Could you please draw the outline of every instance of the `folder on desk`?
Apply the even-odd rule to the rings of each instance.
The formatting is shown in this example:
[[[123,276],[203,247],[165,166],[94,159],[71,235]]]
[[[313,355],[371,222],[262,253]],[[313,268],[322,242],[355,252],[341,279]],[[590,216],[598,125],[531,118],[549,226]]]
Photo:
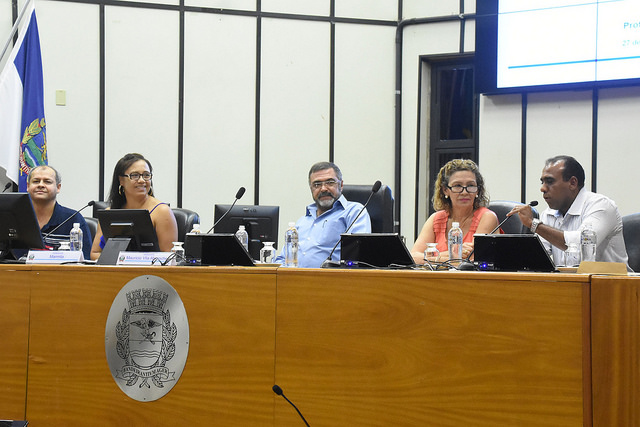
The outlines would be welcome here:
[[[474,258],[479,270],[549,272],[556,271],[556,266],[538,236],[534,234],[475,234],[474,239]]]
[[[346,267],[358,267],[381,268],[404,266],[410,266],[414,265],[414,261],[406,246],[399,235],[395,233],[354,233],[354,234],[341,234],[341,264]]]

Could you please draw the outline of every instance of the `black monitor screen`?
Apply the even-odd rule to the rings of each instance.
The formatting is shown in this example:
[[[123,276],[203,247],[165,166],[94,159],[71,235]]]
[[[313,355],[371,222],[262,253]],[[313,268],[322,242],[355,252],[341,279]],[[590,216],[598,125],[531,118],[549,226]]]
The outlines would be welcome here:
[[[274,242],[277,249],[278,245],[278,234],[279,206],[247,205],[237,205],[231,208],[231,205],[220,205],[216,204],[214,208],[214,222],[216,222],[228,211],[230,212],[215,226],[214,233],[235,233],[240,225],[244,225],[249,235],[249,252],[253,259],[259,259],[259,254],[264,242]]]
[[[118,248],[118,253],[115,253],[116,258],[120,250],[150,252],[155,252],[160,251],[156,233],[148,211],[144,209],[110,209],[108,210],[99,210],[97,214],[106,243],[100,259],[104,257],[111,258],[115,256],[111,253],[107,254],[109,248],[115,246],[109,243],[109,240],[124,242],[129,242]],[[115,262],[108,262],[109,265]]]
[[[28,193],[5,193],[0,195],[0,259],[4,253],[13,249],[43,249],[44,245],[39,226],[30,197]]]
[[[476,30],[476,90],[481,93],[496,93],[514,91],[583,89],[596,87],[622,85],[636,85],[640,76],[640,42],[637,17],[639,9],[637,0],[610,0],[554,2],[499,0],[483,0],[477,2]]]

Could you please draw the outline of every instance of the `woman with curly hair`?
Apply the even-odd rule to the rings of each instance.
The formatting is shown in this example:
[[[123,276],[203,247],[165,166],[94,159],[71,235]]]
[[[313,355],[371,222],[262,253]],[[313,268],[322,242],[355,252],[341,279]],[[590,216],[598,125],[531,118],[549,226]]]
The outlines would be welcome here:
[[[448,260],[447,236],[453,222],[458,222],[464,234],[463,243],[463,258],[467,258],[473,252],[473,235],[477,233],[490,233],[498,224],[497,215],[486,207],[489,203],[489,198],[484,185],[484,181],[477,166],[472,160],[464,159],[454,159],[445,164],[439,171],[435,185],[432,202],[436,212],[427,219],[411,251],[414,261],[418,264],[424,264],[424,252],[427,247],[427,243],[437,243],[437,247],[441,254],[439,260]]]

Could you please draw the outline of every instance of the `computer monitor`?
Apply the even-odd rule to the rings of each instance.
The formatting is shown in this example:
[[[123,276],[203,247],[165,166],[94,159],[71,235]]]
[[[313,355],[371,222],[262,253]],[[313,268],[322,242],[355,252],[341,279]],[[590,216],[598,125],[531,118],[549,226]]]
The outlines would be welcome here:
[[[537,234],[475,234],[474,239],[474,259],[478,270],[510,271],[556,272],[556,267]]]
[[[98,264],[112,265],[116,263],[120,251],[129,251],[156,252],[160,250],[156,233],[148,211],[144,209],[110,209],[106,210],[99,210],[97,214],[100,224],[102,232],[106,242],[101,255],[98,261]]]
[[[396,268],[409,267],[414,265],[414,260],[400,236],[396,233],[354,233],[354,234],[341,234],[341,259],[340,264],[344,267],[377,268]]]
[[[214,223],[218,221],[228,210],[230,212],[215,226],[214,233],[235,233],[240,225],[244,225],[249,235],[249,252],[253,259],[258,260],[260,250],[263,246],[263,242],[274,242],[277,249],[278,245],[278,234],[279,206],[251,205],[237,205],[231,208],[231,205],[220,205],[216,204],[214,207]]]
[[[14,249],[44,249],[44,245],[38,221],[34,211],[31,199],[28,193],[2,193],[0,196],[0,259],[12,258],[10,251]]]

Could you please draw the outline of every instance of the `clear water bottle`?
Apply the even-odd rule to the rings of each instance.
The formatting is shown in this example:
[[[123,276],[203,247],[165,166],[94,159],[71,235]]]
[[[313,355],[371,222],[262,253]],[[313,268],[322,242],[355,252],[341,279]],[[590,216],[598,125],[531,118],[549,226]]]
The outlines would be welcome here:
[[[240,225],[238,229],[235,234],[237,238],[247,251],[249,250],[248,244],[249,242],[249,237],[248,233],[245,229],[245,225]]]
[[[579,247],[577,243],[569,243],[565,252],[565,267],[578,267],[581,261],[581,252]]]
[[[270,264],[268,263],[273,263],[273,259],[276,253],[276,251],[274,247],[274,242],[264,242],[264,246],[260,250],[260,262]]]
[[[74,223],[73,228],[70,232],[70,251],[81,251],[83,246],[83,233],[80,227],[80,223]]]
[[[175,254],[172,259],[170,264],[173,265],[184,265],[185,261],[185,250],[183,246],[183,242],[172,242],[173,246],[171,249],[171,254]]]
[[[194,225],[193,223],[193,226],[192,230],[188,233],[191,234],[201,234],[202,232],[200,228],[200,224],[199,223],[195,223]]]
[[[462,260],[463,233],[460,227],[458,222],[453,222],[450,230],[448,234],[448,244],[449,260]]]
[[[590,223],[585,223],[583,228],[581,232],[581,257],[582,261],[596,261],[596,252],[597,236],[595,231]]]
[[[294,222],[290,222],[287,230],[285,234],[285,238],[284,253],[285,261],[284,266],[289,267],[298,267],[298,256],[299,236]]]
[[[438,262],[439,261],[440,253],[438,249],[437,248],[437,243],[427,243],[427,248],[424,253],[424,258],[429,260],[430,261]]]

